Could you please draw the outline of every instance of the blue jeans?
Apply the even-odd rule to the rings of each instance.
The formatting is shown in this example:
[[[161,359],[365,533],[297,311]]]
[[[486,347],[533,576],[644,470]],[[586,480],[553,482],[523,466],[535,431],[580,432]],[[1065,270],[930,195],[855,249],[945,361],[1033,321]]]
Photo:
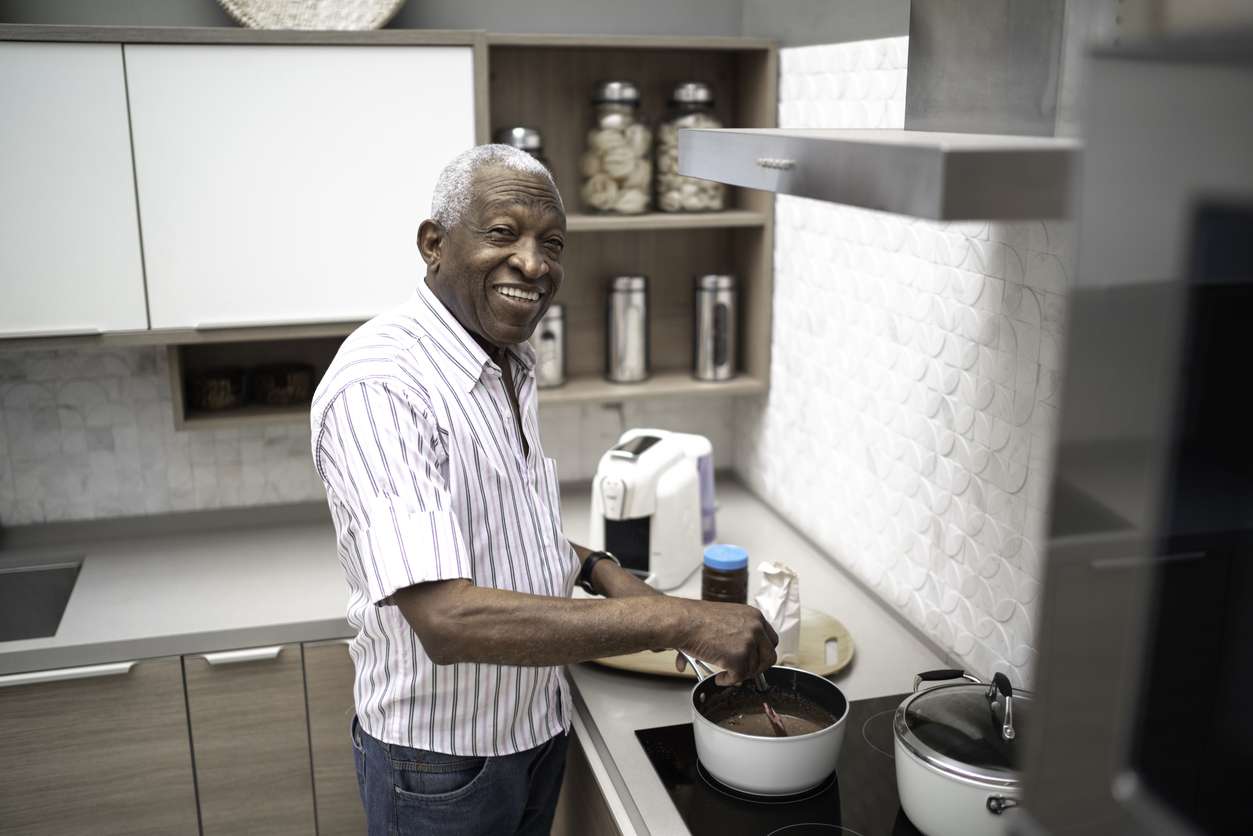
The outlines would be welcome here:
[[[503,836],[510,833],[537,836],[550,832],[565,766],[569,734],[560,734],[536,748],[509,755],[489,757],[450,755],[385,743],[365,734],[354,715],[351,727],[358,783],[367,819],[369,836]]]

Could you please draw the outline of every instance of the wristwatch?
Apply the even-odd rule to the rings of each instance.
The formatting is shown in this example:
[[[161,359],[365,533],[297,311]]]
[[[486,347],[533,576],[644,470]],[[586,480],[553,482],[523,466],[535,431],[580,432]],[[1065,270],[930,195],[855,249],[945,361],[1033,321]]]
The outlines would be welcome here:
[[[591,580],[595,567],[601,560],[608,559],[616,565],[621,566],[619,559],[610,552],[600,550],[591,552],[584,561],[577,580],[578,585],[590,594],[600,594],[593,586]]]

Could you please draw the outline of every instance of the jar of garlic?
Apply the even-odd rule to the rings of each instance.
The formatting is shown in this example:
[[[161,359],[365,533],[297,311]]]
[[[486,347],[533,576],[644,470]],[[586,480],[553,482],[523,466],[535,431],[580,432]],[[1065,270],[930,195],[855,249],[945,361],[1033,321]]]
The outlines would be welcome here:
[[[683,128],[721,128],[721,123],[713,113],[714,101],[710,86],[699,82],[685,82],[677,85],[672,94],[667,120],[658,127],[656,195],[659,209],[667,212],[723,210],[725,206],[726,188],[722,183],[684,176],[678,173],[678,131]]]
[[[652,133],[638,118],[640,97],[637,85],[628,81],[605,81],[597,84],[593,95],[594,123],[587,135],[587,148],[579,161],[582,180],[581,195],[584,207],[597,212],[636,214],[648,211],[651,203],[652,167],[651,159]]]

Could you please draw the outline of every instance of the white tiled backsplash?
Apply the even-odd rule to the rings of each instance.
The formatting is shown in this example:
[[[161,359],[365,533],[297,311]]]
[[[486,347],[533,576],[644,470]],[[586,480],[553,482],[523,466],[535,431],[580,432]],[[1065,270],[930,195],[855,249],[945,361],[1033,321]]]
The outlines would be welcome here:
[[[782,196],[776,202],[775,288],[771,390],[767,398],[746,402],[737,422],[737,470],[753,489],[932,638],[982,675],[1003,669],[1019,684],[1030,681],[1043,550],[1045,504],[1057,418],[1059,353],[1073,248],[1070,223],[940,223]],[[907,38],[783,50],[779,124],[784,127],[903,128]]]
[[[159,348],[138,348],[0,352],[0,524],[12,525],[325,499],[311,462],[307,423],[175,432],[165,351]],[[731,456],[733,425],[725,398],[693,402],[626,403],[621,410],[574,406],[544,407],[541,418],[546,452],[557,459],[563,480],[589,480],[601,453],[615,442],[623,427],[650,425],[709,434],[720,456]]]

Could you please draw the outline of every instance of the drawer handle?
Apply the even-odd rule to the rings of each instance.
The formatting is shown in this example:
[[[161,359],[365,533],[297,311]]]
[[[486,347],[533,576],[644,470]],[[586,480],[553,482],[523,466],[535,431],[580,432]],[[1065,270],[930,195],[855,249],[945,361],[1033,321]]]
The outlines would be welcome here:
[[[285,645],[271,646],[201,654],[202,658],[211,666],[219,666],[259,661],[265,661],[277,659]]]
[[[791,159],[762,157],[757,159],[756,163],[759,167],[774,170],[789,171],[796,168],[797,162]]]
[[[0,687],[4,687],[39,684],[128,674],[137,661],[127,661],[115,663],[59,669],[55,669],[0,676]]]

